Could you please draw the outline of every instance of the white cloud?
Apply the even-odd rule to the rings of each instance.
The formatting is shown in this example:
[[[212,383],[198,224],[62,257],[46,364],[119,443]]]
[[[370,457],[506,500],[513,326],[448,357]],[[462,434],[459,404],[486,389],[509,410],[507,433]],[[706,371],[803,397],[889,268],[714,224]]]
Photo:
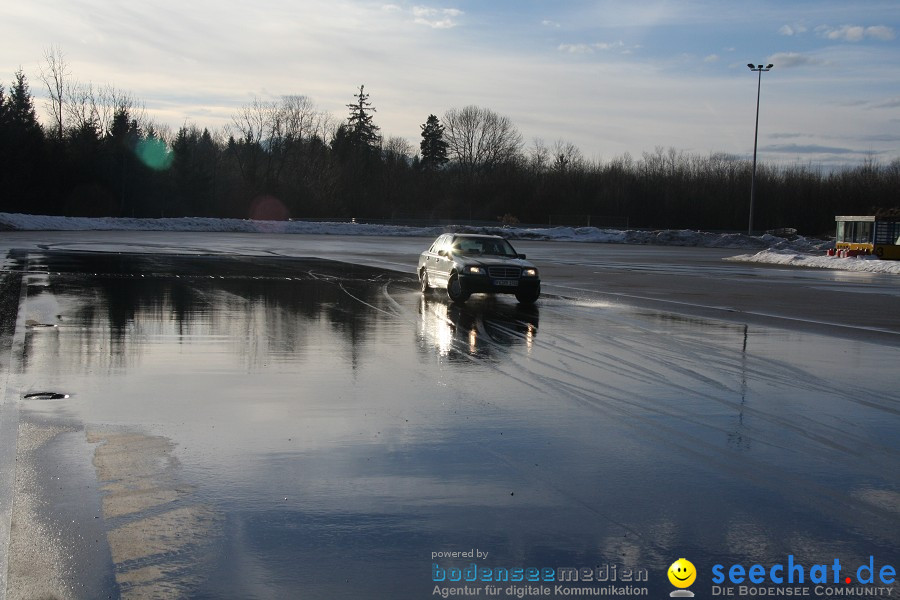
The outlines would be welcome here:
[[[814,65],[822,64],[823,60],[803,54],[792,52],[783,52],[771,55],[768,59],[769,62],[780,68],[789,68]]]
[[[557,49],[561,52],[564,52],[574,54],[589,54],[594,52],[593,48],[587,44],[560,44]]]
[[[787,36],[792,36],[801,34],[807,31],[807,27],[801,24],[795,24],[791,25],[785,24],[777,31],[781,34]]]
[[[559,28],[562,26],[558,22],[550,20],[544,20],[541,23],[544,27]]]
[[[412,9],[415,23],[437,29],[448,29],[458,26],[457,18],[465,14],[461,10],[449,8],[436,8],[421,6],[414,6]]]
[[[872,105],[873,108],[889,108],[893,109],[896,108],[900,108],[900,98],[894,98],[873,104]]]
[[[560,44],[557,48],[558,51],[572,54],[593,54],[595,50],[606,51],[617,49],[623,49],[621,53],[631,53],[631,49],[625,49],[625,44],[621,41],[613,42],[598,42],[590,44],[581,43],[577,44]]]
[[[624,47],[624,43],[621,41],[617,41],[609,43],[605,42],[600,42],[593,44],[593,48],[594,47],[600,50],[607,50]]]
[[[836,29],[825,26],[822,26],[816,29],[825,38],[833,40],[841,40],[853,42],[862,40],[864,36],[865,28],[861,26],[855,26],[845,25]]]
[[[393,4],[386,4],[381,7],[382,10],[388,12],[397,12],[402,10],[402,9],[399,5]]]
[[[866,38],[870,38],[882,41],[888,41],[894,39],[896,36],[894,29],[888,26],[880,25],[875,26],[845,25],[836,28],[826,25],[816,27],[816,33],[825,38],[831,40],[837,40],[851,42],[859,42]]]
[[[895,32],[892,27],[884,26],[871,26],[866,28],[866,33],[868,36],[878,40],[885,41],[893,40],[896,36]]]
[[[719,60],[719,56],[715,54],[710,54],[703,59],[705,63],[713,63],[718,61]]]

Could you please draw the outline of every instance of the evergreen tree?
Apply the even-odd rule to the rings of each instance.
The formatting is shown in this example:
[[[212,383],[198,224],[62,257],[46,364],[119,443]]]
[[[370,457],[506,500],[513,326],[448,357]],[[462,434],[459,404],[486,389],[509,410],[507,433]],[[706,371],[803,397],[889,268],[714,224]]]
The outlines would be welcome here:
[[[351,153],[353,149],[348,126],[342,123],[337,128],[331,141],[331,149],[338,159],[343,162],[349,160]]]
[[[62,214],[76,216],[104,217],[116,214],[116,202],[104,178],[106,163],[99,128],[95,120],[86,120],[76,127],[68,130],[66,135],[65,156],[63,163],[63,188],[65,192],[65,200],[61,208]]]
[[[0,190],[2,188],[3,210],[34,213],[46,211],[48,199],[54,196],[47,189],[51,183],[45,171],[45,164],[43,131],[37,119],[34,104],[24,72],[20,68],[15,75],[15,80],[3,102],[2,116],[3,126],[0,135]]]
[[[32,136],[42,133],[36,115],[33,99],[24,73],[20,68],[15,74],[16,81],[10,91],[8,103],[11,121],[15,128],[24,135]]]
[[[212,216],[215,212],[214,200],[216,177],[216,170],[219,150],[209,131],[205,129],[201,132],[198,127],[182,126],[172,144],[172,150],[174,157],[172,168],[178,205],[175,207],[178,215],[201,216]]]
[[[448,143],[443,140],[444,127],[440,123],[437,117],[432,114],[428,118],[425,124],[421,125],[422,132],[421,135],[423,139],[420,144],[421,154],[421,166],[427,171],[434,171],[439,169],[448,161],[447,152]]]
[[[8,125],[10,109],[5,92],[4,86],[0,83],[0,128],[4,128]]]
[[[114,114],[109,134],[103,139],[110,161],[108,175],[111,190],[115,190],[119,203],[119,216],[137,216],[137,200],[135,190],[139,188],[140,166],[134,152],[142,133],[136,120],[132,119],[127,107],[119,106]]]
[[[378,133],[380,129],[373,121],[372,113],[377,111],[369,101],[369,95],[364,93],[364,85],[361,85],[358,93],[353,96],[358,99],[356,103],[346,105],[350,112],[347,123],[347,140],[354,150],[371,151],[376,151],[381,144],[381,137]]]

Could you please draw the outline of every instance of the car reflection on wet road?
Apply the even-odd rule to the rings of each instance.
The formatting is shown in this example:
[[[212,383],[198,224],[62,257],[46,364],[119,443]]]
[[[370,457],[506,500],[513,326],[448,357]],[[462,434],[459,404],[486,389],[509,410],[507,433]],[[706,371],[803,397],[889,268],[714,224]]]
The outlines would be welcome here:
[[[494,348],[522,343],[529,352],[533,347],[538,328],[540,310],[535,306],[505,302],[492,297],[483,298],[475,310],[424,294],[419,301],[420,326],[418,332],[420,343],[426,350],[436,348],[441,356],[450,357],[463,354],[478,357],[490,355]]]
[[[593,567],[604,564],[649,571],[652,597],[669,593],[665,570],[677,557],[689,557],[706,587],[713,563],[773,564],[793,554],[799,562],[896,560],[899,503],[897,347],[835,340],[813,334],[697,318],[615,304],[547,298],[527,310],[508,298],[473,297],[463,308],[419,295],[414,277],[325,261],[30,252],[18,255],[24,285],[7,394],[17,408],[18,440],[7,597],[25,597],[24,590],[62,597],[323,598],[431,598],[433,552],[489,551],[485,566]],[[465,567],[471,560],[442,559],[441,567]],[[65,393],[68,398],[30,397],[37,392]]]

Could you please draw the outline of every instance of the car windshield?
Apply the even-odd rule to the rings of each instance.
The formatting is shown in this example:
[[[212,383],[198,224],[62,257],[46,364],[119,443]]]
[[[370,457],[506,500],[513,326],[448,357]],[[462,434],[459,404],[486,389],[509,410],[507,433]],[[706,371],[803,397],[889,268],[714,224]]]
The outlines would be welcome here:
[[[476,238],[459,238],[454,242],[454,247],[460,254],[483,255],[493,255],[515,257],[517,254],[510,244],[504,239]]]

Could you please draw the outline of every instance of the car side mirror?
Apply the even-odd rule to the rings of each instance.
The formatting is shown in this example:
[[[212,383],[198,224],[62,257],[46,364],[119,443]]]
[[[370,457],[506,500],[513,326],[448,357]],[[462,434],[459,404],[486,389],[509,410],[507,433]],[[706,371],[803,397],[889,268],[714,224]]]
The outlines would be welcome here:
[[[445,249],[441,249],[437,252],[439,256],[447,256],[448,253],[447,252]]]
[[[524,254],[519,254],[518,253],[517,258],[522,259],[526,259],[526,255]]]

